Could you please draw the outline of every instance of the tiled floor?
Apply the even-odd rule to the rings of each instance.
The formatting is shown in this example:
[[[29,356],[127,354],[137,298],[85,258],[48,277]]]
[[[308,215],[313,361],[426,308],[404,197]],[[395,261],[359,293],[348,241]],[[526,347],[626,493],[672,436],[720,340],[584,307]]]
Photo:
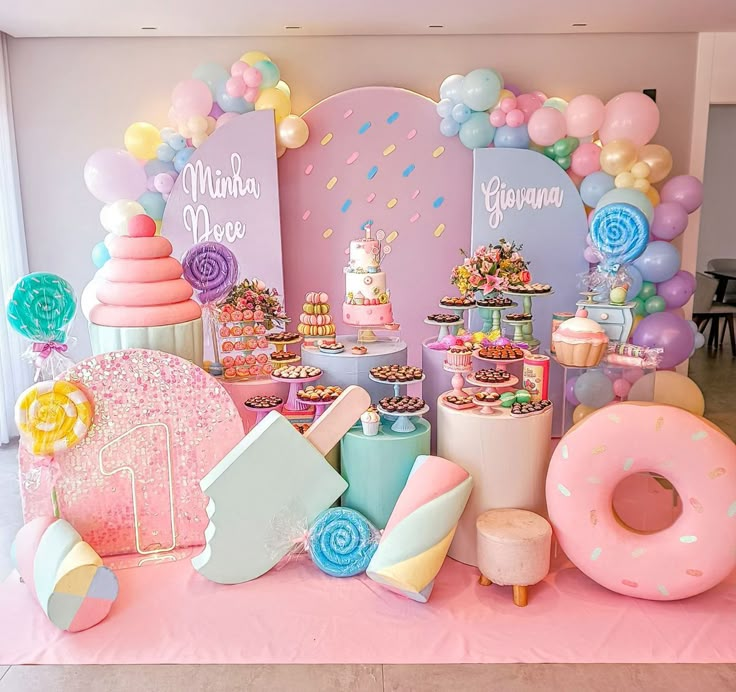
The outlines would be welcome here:
[[[716,692],[736,689],[736,665],[679,665],[500,664],[484,665],[404,666],[400,665],[248,666],[56,666],[0,667],[0,692],[88,692],[92,689],[101,689],[107,692],[156,691],[214,692],[234,690],[308,692],[325,692],[329,690],[348,690],[352,692],[443,692],[447,690],[521,692],[561,691],[610,692],[621,690],[645,690],[649,692],[690,692],[700,689]],[[730,349],[713,356],[701,349],[691,363],[691,375],[705,393],[707,417],[736,440],[736,362],[730,358]],[[15,459],[16,448],[0,446],[0,581],[10,572],[8,552],[11,541],[21,522]]]

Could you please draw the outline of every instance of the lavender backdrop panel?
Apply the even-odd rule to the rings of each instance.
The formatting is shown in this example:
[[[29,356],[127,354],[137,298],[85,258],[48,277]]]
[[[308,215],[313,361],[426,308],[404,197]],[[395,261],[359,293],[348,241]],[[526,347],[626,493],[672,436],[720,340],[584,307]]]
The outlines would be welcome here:
[[[174,247],[174,256],[180,258],[195,243],[205,241],[221,242],[231,249],[238,259],[241,278],[255,276],[284,293],[278,181],[273,112],[266,110],[241,115],[217,130],[194,153],[178,177],[167,203],[163,217],[162,234],[169,238]]]

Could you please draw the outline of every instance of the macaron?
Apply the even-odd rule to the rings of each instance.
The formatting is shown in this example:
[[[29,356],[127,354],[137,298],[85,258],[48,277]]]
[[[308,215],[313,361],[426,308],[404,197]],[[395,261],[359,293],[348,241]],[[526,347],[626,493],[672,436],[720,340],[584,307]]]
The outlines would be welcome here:
[[[517,390],[515,394],[516,396],[516,402],[521,404],[525,404],[531,402],[531,395],[528,391],[524,390]]]
[[[503,392],[500,397],[501,406],[505,408],[509,408],[513,405],[516,400],[516,393],[512,392]]]

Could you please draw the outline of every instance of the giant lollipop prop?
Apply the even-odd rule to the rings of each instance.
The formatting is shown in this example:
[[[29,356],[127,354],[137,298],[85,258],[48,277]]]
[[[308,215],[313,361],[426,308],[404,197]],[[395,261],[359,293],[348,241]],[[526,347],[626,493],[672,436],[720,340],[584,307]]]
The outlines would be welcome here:
[[[183,271],[185,280],[198,292],[197,296],[202,304],[208,304],[226,296],[237,282],[238,274],[238,260],[231,250],[221,243],[213,242],[203,242],[194,245],[187,251],[182,260]]]

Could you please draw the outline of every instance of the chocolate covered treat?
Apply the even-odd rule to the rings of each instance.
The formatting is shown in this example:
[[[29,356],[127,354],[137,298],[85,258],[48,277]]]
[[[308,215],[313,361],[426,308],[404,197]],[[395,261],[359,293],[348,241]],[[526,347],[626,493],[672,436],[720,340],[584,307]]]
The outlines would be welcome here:
[[[380,408],[388,413],[414,413],[421,410],[425,407],[425,403],[423,399],[417,397],[403,396],[398,397],[384,397],[379,403]]]
[[[305,366],[285,366],[277,369],[273,372],[273,376],[282,379],[302,379],[319,376],[323,373],[320,368]]]
[[[460,396],[453,394],[449,394],[443,399],[448,403],[454,406],[465,406],[473,403],[473,396]]]
[[[370,375],[374,378],[381,381],[399,384],[405,384],[416,381],[421,380],[423,376],[423,372],[421,368],[405,365],[395,365],[378,366],[370,369]]]
[[[523,350],[513,345],[507,345],[503,346],[492,346],[479,351],[478,356],[481,358],[496,360],[506,360],[510,361],[522,359],[525,356]]]
[[[475,397],[478,401],[487,402],[495,402],[500,400],[501,395],[496,392],[476,392]]]
[[[502,384],[509,381],[511,378],[511,374],[504,370],[483,369],[474,373],[473,378],[480,382],[491,384]]]
[[[509,321],[528,321],[532,319],[532,315],[528,313],[509,313],[505,315],[505,319]]]
[[[471,298],[467,297],[453,297],[445,296],[440,300],[440,304],[444,306],[453,307],[470,307],[475,305],[475,301]]]
[[[285,350],[283,351],[277,351],[270,354],[270,358],[273,362],[290,361],[298,357],[298,355],[294,353]]]
[[[462,318],[458,316],[453,314],[441,313],[433,314],[427,316],[427,320],[441,324],[454,324],[462,322]]]
[[[297,393],[297,397],[301,400],[306,402],[325,401],[335,401],[343,391],[341,387],[333,386],[315,385],[317,386],[309,386],[299,390]]]
[[[514,403],[511,408],[511,414],[517,416],[521,416],[540,413],[553,404],[550,400],[543,400],[535,403],[530,402],[526,403]]]
[[[267,340],[272,343],[282,343],[298,341],[301,337],[298,333],[290,332],[281,332],[279,333],[275,333],[267,334],[266,337]]]
[[[250,408],[261,409],[277,407],[283,403],[283,398],[274,395],[272,396],[262,395],[264,396],[255,396],[250,398],[245,401],[245,406]]]
[[[500,296],[499,297],[479,299],[475,301],[478,307],[508,307],[514,304],[514,301],[506,297]]]

